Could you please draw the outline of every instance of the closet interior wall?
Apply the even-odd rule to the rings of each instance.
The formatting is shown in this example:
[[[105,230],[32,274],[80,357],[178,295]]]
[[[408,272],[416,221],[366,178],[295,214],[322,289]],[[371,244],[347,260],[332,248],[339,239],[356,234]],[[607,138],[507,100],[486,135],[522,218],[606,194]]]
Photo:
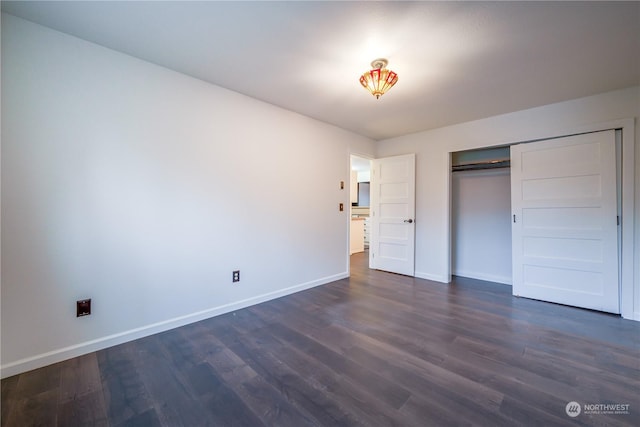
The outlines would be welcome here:
[[[509,158],[509,147],[452,153],[452,271],[453,275],[507,284],[511,284],[512,271],[511,260],[511,200]]]

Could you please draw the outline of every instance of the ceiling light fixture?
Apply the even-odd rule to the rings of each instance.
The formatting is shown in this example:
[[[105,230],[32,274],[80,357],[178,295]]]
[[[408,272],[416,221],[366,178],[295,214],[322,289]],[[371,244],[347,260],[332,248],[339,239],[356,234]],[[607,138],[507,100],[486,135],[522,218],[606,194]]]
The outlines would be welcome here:
[[[377,99],[397,83],[398,77],[396,73],[385,68],[389,62],[385,58],[380,58],[375,60],[371,63],[372,69],[364,73],[360,78],[361,85],[374,95]]]

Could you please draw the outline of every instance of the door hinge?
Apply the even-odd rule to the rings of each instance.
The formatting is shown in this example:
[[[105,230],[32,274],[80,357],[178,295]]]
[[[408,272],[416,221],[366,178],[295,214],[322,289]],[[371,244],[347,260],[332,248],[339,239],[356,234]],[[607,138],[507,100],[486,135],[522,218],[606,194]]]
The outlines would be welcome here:
[[[513,223],[516,223],[516,216],[517,215],[513,214]]]
[[[617,225],[620,226],[620,216],[615,217],[617,218]]]

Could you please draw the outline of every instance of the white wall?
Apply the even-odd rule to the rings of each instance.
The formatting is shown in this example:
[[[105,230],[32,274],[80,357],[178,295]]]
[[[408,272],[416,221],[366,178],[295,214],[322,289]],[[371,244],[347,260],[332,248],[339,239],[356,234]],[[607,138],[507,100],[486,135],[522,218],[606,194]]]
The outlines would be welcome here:
[[[637,121],[640,114],[640,86],[498,116],[377,142],[377,158],[416,152],[416,276],[444,282],[449,282],[450,266],[450,152],[541,139],[583,131],[589,131],[624,122],[627,130],[623,144],[623,210],[623,275],[622,304],[623,316],[640,320],[640,250],[633,250],[640,247],[640,226],[635,219],[640,217],[640,174],[634,165],[640,164],[640,131]]]
[[[357,181],[360,182],[370,182],[370,170],[366,170],[368,171],[358,171],[357,176]]]
[[[2,29],[2,377],[347,276],[349,210],[338,212],[338,203],[349,203],[349,189],[339,190],[340,181],[350,181],[350,151],[373,155],[373,141],[314,120],[28,22],[3,14]],[[92,297],[93,315],[75,318],[75,300]],[[241,269],[241,283],[231,284],[231,272]]]
[[[451,208],[452,274],[460,276],[508,284],[512,284],[511,251],[511,200],[510,173],[509,169],[492,169],[494,170],[460,171],[452,174]]]

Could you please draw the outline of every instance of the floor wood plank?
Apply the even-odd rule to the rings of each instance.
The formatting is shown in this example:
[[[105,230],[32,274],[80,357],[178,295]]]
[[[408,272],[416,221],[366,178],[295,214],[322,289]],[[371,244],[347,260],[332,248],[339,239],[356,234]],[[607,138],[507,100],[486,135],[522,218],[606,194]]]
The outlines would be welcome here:
[[[76,400],[85,395],[91,393],[99,391],[102,394],[102,384],[97,359],[96,353],[91,353],[86,355],[74,358],[61,363],[60,374],[59,403],[65,403],[71,400]]]
[[[15,400],[8,412],[7,426],[18,426],[22,427],[35,426],[58,426],[58,390],[54,389]]]
[[[366,252],[352,255],[351,277],[322,286],[2,380],[2,427],[47,426],[171,426],[396,426],[455,425],[640,426],[640,324],[604,313],[513,297],[508,286],[459,277],[449,285],[368,269]],[[564,410],[570,401],[586,404],[629,404],[629,414],[583,413],[572,419]]]
[[[76,395],[73,399],[62,402],[59,401],[58,410],[58,425],[70,426],[72,425],[104,427],[109,426],[102,389],[96,391],[80,395]]]
[[[20,376],[16,375],[8,378],[4,380],[2,380],[0,393],[1,405],[2,410],[0,410],[0,426],[3,427],[7,425],[7,421],[15,399],[15,392]]]
[[[154,417],[158,418],[144,382],[139,371],[136,367],[135,342],[112,347],[97,353],[105,404],[111,424],[118,425],[128,423],[134,424],[141,421],[135,420],[150,420]]]

